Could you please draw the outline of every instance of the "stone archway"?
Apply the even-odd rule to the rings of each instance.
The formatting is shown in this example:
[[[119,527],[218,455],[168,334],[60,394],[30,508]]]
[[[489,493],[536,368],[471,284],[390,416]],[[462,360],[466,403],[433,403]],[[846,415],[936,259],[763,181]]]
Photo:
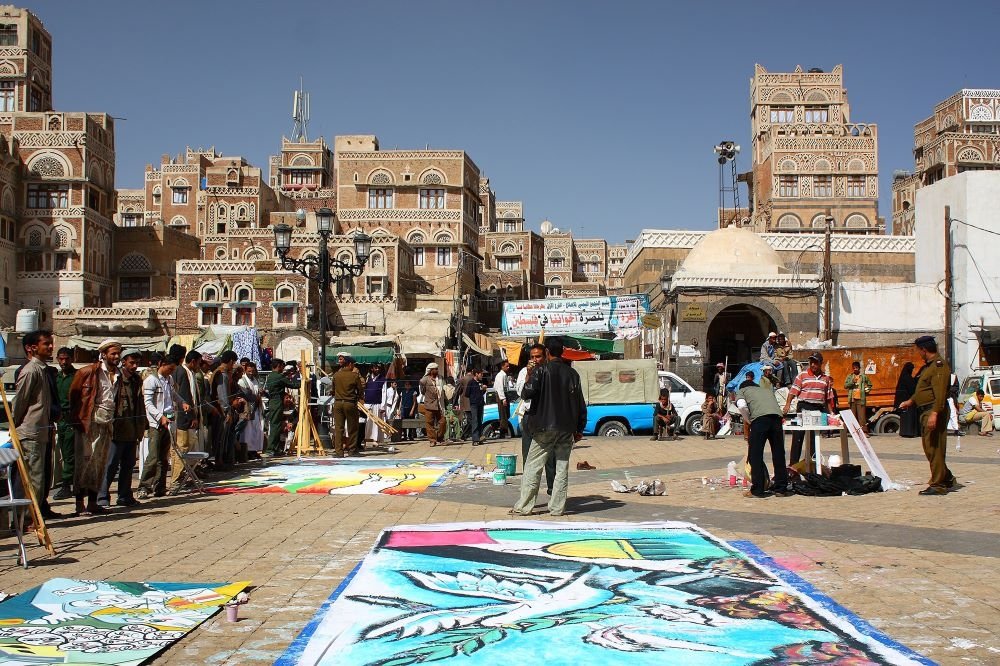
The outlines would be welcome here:
[[[762,298],[751,297],[747,298],[730,298],[713,304],[710,309],[705,337],[705,357],[704,379],[706,386],[711,383],[716,363],[728,361],[727,370],[731,374],[736,372],[746,363],[758,360],[760,347],[770,331],[785,330],[785,320],[772,304]]]

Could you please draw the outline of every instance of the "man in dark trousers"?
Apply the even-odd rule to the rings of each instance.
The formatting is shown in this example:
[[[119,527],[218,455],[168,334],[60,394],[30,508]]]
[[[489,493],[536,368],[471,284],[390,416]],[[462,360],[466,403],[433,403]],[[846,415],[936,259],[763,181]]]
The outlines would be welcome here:
[[[915,346],[924,363],[917,376],[917,384],[913,396],[899,405],[900,410],[915,405],[920,413],[920,418],[923,449],[930,465],[931,475],[927,488],[919,492],[920,495],[943,495],[956,486],[957,480],[946,464],[947,426],[949,419],[948,399],[951,380],[951,370],[947,363],[939,356],[936,340],[931,336],[922,336],[915,341]]]
[[[268,422],[268,431],[266,451],[262,456],[266,457],[281,456],[284,451],[284,431],[283,406],[284,398],[288,389],[300,389],[300,381],[291,379],[283,372],[285,364],[283,360],[274,358],[271,365],[272,371],[268,374],[264,387],[264,391],[267,395],[268,401],[265,415]]]
[[[762,498],[767,496],[768,491],[769,473],[763,457],[765,442],[770,444],[775,475],[772,491],[777,496],[787,496],[787,470],[785,461],[784,438],[781,409],[770,386],[759,386],[750,379],[741,384],[737,393],[737,407],[743,416],[745,427],[744,432],[749,442],[748,457],[751,469],[751,490],[744,492],[744,496]]]
[[[73,351],[67,347],[62,347],[57,354],[57,360],[59,368],[55,378],[58,396],[61,410],[56,432],[57,444],[62,460],[61,467],[60,484],[58,489],[53,496],[54,499],[66,499],[73,497],[72,484],[74,473],[74,448],[75,430],[69,419],[70,409],[69,391],[75,376],[76,370],[72,363]]]
[[[212,431],[213,453],[216,469],[229,470],[235,461],[234,415],[231,408],[229,394],[230,377],[234,365],[238,358],[237,354],[231,350],[227,350],[219,356],[219,365],[212,376],[210,388],[211,400],[219,411],[218,417],[213,414]]]
[[[137,369],[141,355],[139,351],[131,350],[124,353],[121,358],[121,379],[117,385],[115,400],[115,417],[112,427],[111,452],[97,500],[99,506],[107,507],[110,503],[110,487],[117,479],[117,497],[116,502],[117,506],[130,507],[139,504],[132,490],[133,469],[136,463],[138,446],[147,429],[147,421],[141,382]],[[188,413],[180,409],[178,416]]]
[[[360,454],[360,446],[358,442],[359,416],[358,403],[364,395],[365,383],[356,368],[352,357],[346,355],[338,357],[340,368],[333,376],[334,398],[333,410],[335,458],[345,458],[345,427],[346,429],[347,454],[355,456]]]
[[[194,349],[186,354],[183,363],[178,364],[173,376],[175,386],[178,393],[193,408],[186,412],[182,411],[176,414],[175,450],[171,450],[171,477],[169,487],[171,492],[179,490],[180,484],[184,479],[184,465],[178,453],[185,454],[198,444],[203,408],[204,397],[200,392],[200,388],[196,375],[201,363],[202,355]]]
[[[471,429],[472,446],[482,445],[482,430],[485,399],[483,388],[481,383],[483,375],[483,369],[477,369],[472,372],[472,380],[464,382],[465,399],[467,398],[469,422]]]
[[[511,513],[515,515],[529,515],[533,510],[546,460],[551,454],[556,462],[556,474],[549,502],[549,513],[553,516],[563,516],[568,490],[568,476],[570,452],[575,442],[580,440],[586,423],[586,408],[579,374],[562,359],[563,345],[561,340],[554,338],[545,341],[548,359],[547,364],[531,369],[521,395],[532,402],[529,411],[532,441],[521,484],[520,496]]]

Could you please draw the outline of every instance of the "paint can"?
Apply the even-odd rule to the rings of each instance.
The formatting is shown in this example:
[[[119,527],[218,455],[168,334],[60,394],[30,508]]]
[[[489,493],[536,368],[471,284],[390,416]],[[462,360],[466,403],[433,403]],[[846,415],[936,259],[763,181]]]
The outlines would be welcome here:
[[[234,602],[230,602],[225,604],[226,616],[228,622],[238,622],[238,614],[239,604]]]
[[[516,472],[517,454],[497,454],[496,457],[497,466],[504,470],[506,476],[514,476]]]
[[[492,479],[493,485],[501,486],[506,484],[506,474],[505,470],[499,468],[493,471]]]

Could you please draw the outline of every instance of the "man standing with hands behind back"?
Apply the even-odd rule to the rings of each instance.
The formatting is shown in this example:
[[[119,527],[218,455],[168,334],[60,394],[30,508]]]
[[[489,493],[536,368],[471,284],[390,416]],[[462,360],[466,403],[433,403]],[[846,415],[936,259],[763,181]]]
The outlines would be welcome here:
[[[547,363],[532,370],[527,379],[522,394],[525,399],[531,400],[529,412],[532,443],[522,479],[519,499],[510,514],[517,515],[529,515],[534,507],[545,462],[550,455],[555,457],[556,474],[549,502],[549,513],[553,516],[563,516],[568,492],[569,456],[574,443],[581,440],[587,413],[579,374],[562,359],[563,345],[560,339],[550,339],[545,342],[548,358]]]
[[[915,343],[918,353],[924,361],[924,366],[918,371],[916,388],[912,397],[899,405],[900,410],[916,405],[920,415],[923,449],[930,465],[931,475],[927,488],[918,493],[922,495],[943,495],[956,485],[957,480],[946,465],[947,425],[949,418],[948,405],[951,371],[947,363],[940,357],[935,339],[931,336],[923,336],[916,339]]]

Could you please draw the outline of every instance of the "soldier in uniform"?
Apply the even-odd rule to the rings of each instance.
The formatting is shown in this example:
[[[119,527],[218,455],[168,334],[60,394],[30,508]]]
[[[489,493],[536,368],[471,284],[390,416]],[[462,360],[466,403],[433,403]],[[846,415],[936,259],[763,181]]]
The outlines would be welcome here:
[[[265,383],[264,390],[268,397],[266,416],[269,426],[266,451],[264,455],[279,456],[284,452],[284,433],[283,412],[284,398],[287,389],[300,389],[300,381],[291,379],[282,372],[285,364],[281,359],[273,359],[272,364],[272,370],[268,375]]]
[[[356,368],[352,357],[345,355],[337,357],[341,368],[333,375],[334,402],[333,407],[335,458],[345,457],[345,426],[346,428],[348,448],[347,453],[353,456],[360,455],[360,447],[358,441],[359,417],[358,402],[364,397],[365,383]]]
[[[916,388],[912,397],[899,405],[901,410],[916,405],[920,417],[923,449],[930,465],[931,477],[927,488],[918,494],[925,495],[943,495],[956,485],[956,479],[946,465],[947,427],[949,417],[948,404],[951,369],[938,353],[937,344],[933,336],[922,336],[915,341],[916,348],[924,363],[917,376]]]

